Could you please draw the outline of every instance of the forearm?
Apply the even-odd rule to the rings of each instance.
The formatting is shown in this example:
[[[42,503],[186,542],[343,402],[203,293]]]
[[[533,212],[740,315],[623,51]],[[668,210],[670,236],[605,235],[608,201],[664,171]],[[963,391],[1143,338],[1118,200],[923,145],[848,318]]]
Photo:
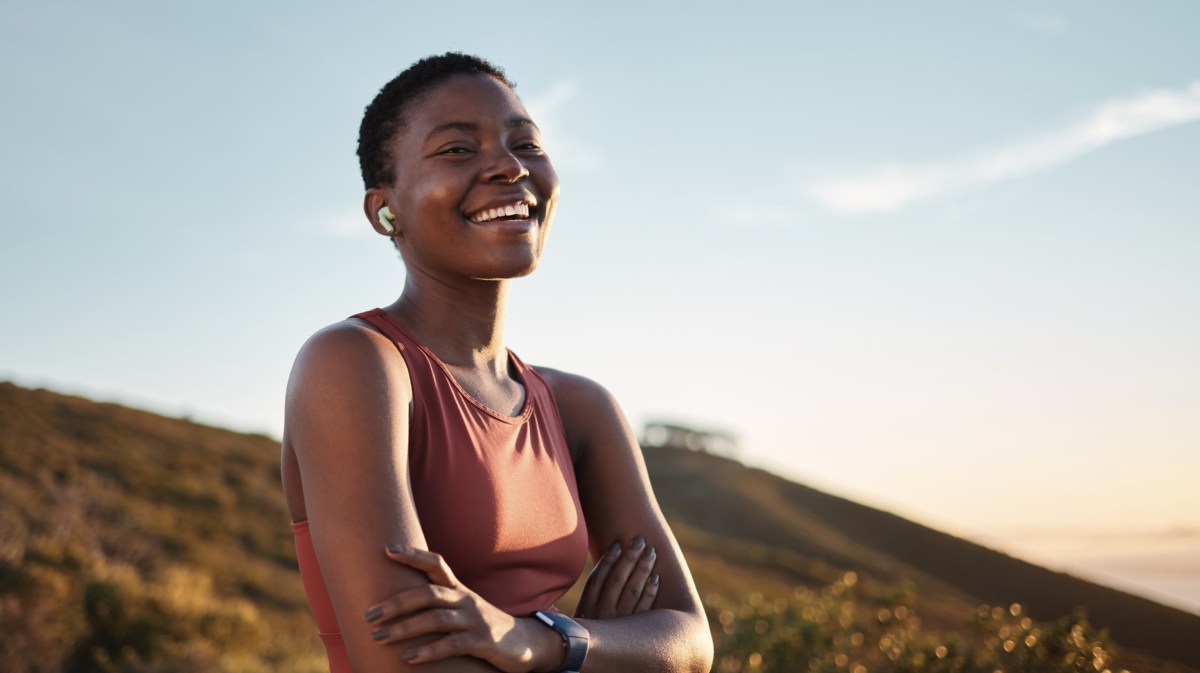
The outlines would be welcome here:
[[[363,673],[378,671],[382,673],[504,673],[487,661],[471,656],[459,656],[435,661],[411,662],[405,660],[404,655],[447,635],[439,633],[394,642],[380,643],[371,643],[372,647],[387,653],[388,663],[382,667],[365,669]],[[359,669],[355,666],[354,673],[359,673]]]
[[[576,620],[589,631],[589,650],[581,673],[622,673],[626,671],[673,673],[709,673],[713,658],[713,642],[708,625],[703,616],[677,610],[654,609],[629,616],[600,620],[582,619]]]

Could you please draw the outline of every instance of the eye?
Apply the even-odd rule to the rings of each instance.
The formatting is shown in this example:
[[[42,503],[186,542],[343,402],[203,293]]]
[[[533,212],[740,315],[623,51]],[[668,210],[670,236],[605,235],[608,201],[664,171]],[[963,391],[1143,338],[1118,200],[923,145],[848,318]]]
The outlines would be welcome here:
[[[465,146],[453,146],[445,149],[439,152],[439,154],[450,155],[458,155],[470,153],[471,149]]]
[[[526,141],[518,144],[514,149],[514,151],[539,152],[543,149],[538,143],[531,141]]]

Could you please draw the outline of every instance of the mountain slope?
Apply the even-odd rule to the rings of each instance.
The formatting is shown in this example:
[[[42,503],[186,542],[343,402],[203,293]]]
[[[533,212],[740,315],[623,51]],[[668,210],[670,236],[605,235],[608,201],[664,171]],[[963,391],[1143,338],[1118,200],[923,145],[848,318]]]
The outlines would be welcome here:
[[[833,496],[727,459],[680,449],[646,449],[645,455],[660,504],[677,528],[698,531],[727,543],[738,541],[790,552],[840,568],[857,569],[885,582],[914,581],[921,587],[921,594],[949,605],[960,601],[959,614],[981,603],[995,604],[1022,603],[1036,618],[1047,619],[1069,614],[1078,606],[1085,607],[1093,624],[1109,628],[1116,642],[1200,668],[1200,656],[1193,644],[1200,633],[1200,617],[1061,573],[1057,573],[887,513]],[[935,615],[946,608],[934,608]]]
[[[278,441],[265,436],[240,434],[127,408],[0,382],[0,659],[8,670],[49,671],[76,670],[324,670],[324,654],[315,636],[299,580],[278,475]],[[826,586],[854,569],[865,592],[875,595],[915,582],[923,624],[949,632],[959,630],[981,604],[1023,603],[1038,619],[1051,619],[1082,604],[1098,624],[1111,628],[1117,643],[1200,669],[1187,637],[1200,632],[1199,617],[1037,567],[919,525],[711,455],[657,447],[644,452],[657,495],[680,540],[703,594],[738,598],[754,592],[789,597],[797,585]],[[1140,670],[1184,670],[1152,661]]]
[[[262,436],[240,434],[127,408],[0,382],[0,660],[5,671],[176,670],[321,670],[325,664],[296,571],[294,551],[278,478],[278,441]]]

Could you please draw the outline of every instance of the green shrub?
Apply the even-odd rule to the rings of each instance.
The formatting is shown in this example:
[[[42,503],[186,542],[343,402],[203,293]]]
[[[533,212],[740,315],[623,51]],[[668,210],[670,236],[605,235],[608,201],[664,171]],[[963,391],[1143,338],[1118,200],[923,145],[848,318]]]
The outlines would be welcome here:
[[[838,581],[819,590],[797,587],[792,596],[768,599],[756,593],[734,602],[715,596],[705,601],[716,644],[715,672],[722,673],[990,673],[1000,672],[1043,673],[1104,673],[1113,671],[1114,651],[1106,632],[1093,629],[1082,612],[1049,623],[1036,622],[1017,604],[1004,608],[981,605],[973,622],[963,626],[962,632],[946,634],[924,633],[913,605],[915,594],[910,587],[898,587],[884,596],[859,597],[855,572],[848,572]]]

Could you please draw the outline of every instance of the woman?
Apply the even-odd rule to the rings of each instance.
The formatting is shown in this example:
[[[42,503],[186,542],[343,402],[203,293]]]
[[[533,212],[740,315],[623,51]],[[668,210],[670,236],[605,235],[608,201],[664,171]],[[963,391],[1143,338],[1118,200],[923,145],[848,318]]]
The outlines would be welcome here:
[[[392,239],[407,268],[405,287],[396,303],[329,326],[310,338],[297,357],[288,388],[281,466],[305,587],[334,671],[559,671],[708,671],[713,648],[705,615],[682,554],[654,499],[635,437],[610,394],[589,379],[525,364],[502,345],[509,280],[530,274],[539,262],[557,203],[559,182],[533,123],[501,71],[474,56],[447,54],[421,60],[385,86],[367,109],[360,132],[359,153],[366,189],[364,211],[377,232]],[[585,587],[575,621],[554,612],[553,604],[580,576],[588,550],[598,562]]]

